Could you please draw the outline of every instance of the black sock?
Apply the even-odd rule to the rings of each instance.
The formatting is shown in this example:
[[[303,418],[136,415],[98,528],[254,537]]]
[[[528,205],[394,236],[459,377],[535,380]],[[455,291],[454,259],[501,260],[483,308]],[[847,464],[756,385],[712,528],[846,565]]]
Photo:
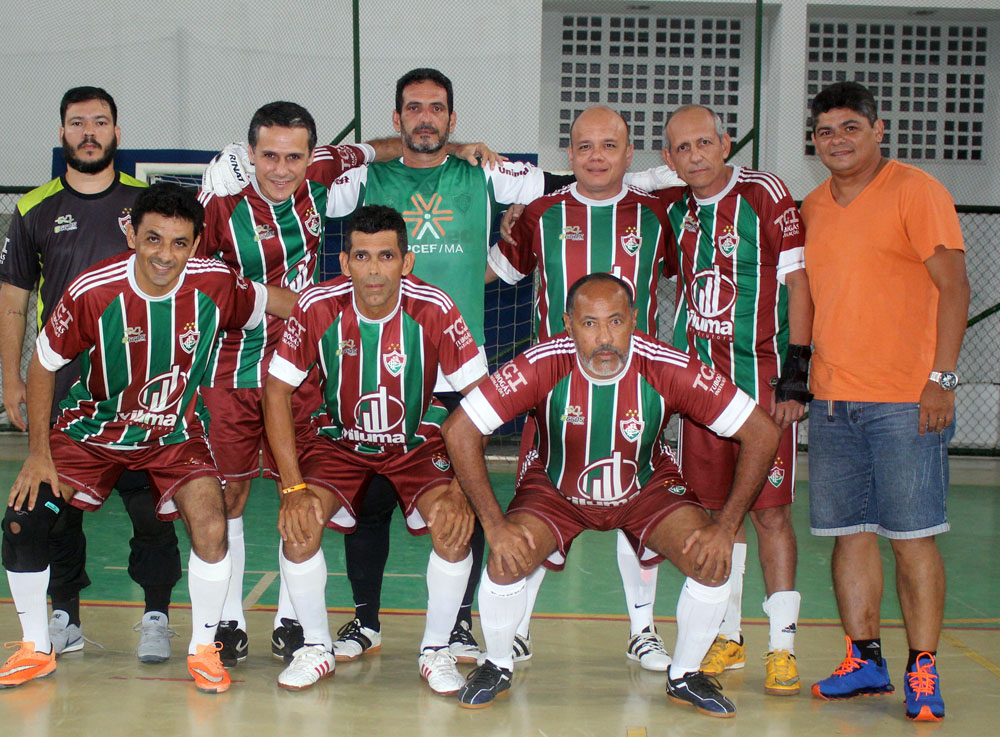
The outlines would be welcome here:
[[[909,649],[909,654],[906,669],[907,672],[911,670],[915,666],[918,656],[922,654],[927,653],[936,658],[936,651],[917,650]]]
[[[877,665],[882,666],[881,642],[879,637],[874,639],[862,640],[863,639],[853,640],[854,645],[858,648],[862,659],[873,661]]]
[[[80,617],[80,600],[78,595],[74,597],[60,600],[52,599],[52,607],[53,611],[60,610],[65,611],[69,616],[69,624],[72,625],[80,626],[81,622]]]
[[[160,612],[167,615],[171,600],[172,586],[149,586],[144,589],[145,601],[145,613],[154,612]]]

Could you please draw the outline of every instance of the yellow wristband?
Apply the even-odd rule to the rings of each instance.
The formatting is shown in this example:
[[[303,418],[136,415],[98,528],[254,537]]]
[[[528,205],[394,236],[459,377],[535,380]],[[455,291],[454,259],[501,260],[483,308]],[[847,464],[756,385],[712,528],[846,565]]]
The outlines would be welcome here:
[[[287,487],[281,490],[281,493],[283,496],[289,494],[306,489],[307,488],[307,484],[303,482],[289,487]]]

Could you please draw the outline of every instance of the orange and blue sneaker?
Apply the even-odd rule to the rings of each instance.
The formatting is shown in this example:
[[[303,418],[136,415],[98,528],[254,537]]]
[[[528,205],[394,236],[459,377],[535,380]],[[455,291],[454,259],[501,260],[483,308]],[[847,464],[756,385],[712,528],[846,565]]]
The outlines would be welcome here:
[[[231,680],[221,661],[219,653],[222,648],[218,642],[208,645],[197,645],[195,655],[189,655],[187,659],[188,670],[193,679],[198,690],[207,693],[221,693],[227,690],[231,684]]]
[[[904,674],[904,692],[907,718],[914,721],[941,721],[946,714],[940,688],[939,677],[936,669],[934,656],[926,651],[918,655],[913,666]]]
[[[894,688],[890,681],[887,664],[884,658],[881,666],[872,660],[863,659],[859,650],[848,635],[846,639],[847,650],[846,657],[831,676],[812,685],[812,693],[815,697],[826,700],[840,700],[851,699],[865,695],[877,695],[894,693]]]
[[[5,642],[5,648],[19,647],[17,651],[6,661],[0,670],[0,688],[9,688],[19,686],[31,680],[51,675],[56,669],[56,663],[54,651],[47,653],[36,653],[33,642]]]

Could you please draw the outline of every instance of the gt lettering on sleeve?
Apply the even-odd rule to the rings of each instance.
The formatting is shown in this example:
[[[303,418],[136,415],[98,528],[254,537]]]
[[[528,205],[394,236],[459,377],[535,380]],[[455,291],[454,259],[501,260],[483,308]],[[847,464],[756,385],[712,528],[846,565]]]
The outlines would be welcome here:
[[[526,378],[520,370],[512,363],[507,363],[491,376],[491,381],[500,396],[507,396],[516,392],[519,386],[527,386],[528,383]]]
[[[454,342],[458,349],[463,349],[473,342],[473,338],[463,318],[460,315],[457,320],[442,331]]]
[[[298,350],[302,343],[303,336],[305,332],[305,326],[293,316],[290,316],[286,323],[285,331],[282,337],[282,342],[294,350]]]
[[[709,366],[702,364],[700,367],[699,372],[695,377],[692,387],[701,389],[707,392],[711,390],[712,383],[716,376],[716,370]]]

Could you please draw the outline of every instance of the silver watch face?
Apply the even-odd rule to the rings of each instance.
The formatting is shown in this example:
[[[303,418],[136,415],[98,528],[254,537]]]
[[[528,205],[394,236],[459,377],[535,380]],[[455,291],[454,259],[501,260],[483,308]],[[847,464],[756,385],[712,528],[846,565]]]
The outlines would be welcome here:
[[[953,390],[958,386],[959,380],[957,374],[953,372],[941,372],[938,381],[939,385],[945,390]]]

